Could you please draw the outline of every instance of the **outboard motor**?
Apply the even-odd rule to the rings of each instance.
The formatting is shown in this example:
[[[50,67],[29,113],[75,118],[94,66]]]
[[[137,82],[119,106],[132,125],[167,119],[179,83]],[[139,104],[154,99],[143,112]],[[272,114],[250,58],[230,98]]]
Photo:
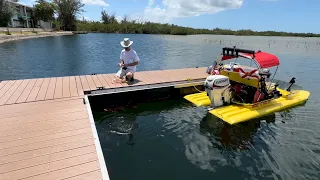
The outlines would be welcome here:
[[[230,82],[228,77],[227,76],[219,75],[211,75],[207,77],[205,81],[205,89],[209,98],[210,99],[212,108],[215,108],[223,105],[227,103],[230,103],[231,96],[229,86],[230,88]]]

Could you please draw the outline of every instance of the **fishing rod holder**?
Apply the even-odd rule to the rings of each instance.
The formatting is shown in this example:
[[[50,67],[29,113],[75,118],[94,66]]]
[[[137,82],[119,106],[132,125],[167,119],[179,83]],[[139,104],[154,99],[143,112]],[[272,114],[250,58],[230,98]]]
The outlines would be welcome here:
[[[295,83],[295,79],[297,78],[293,77],[290,81],[289,84],[290,82],[289,88],[288,86],[287,91],[289,91],[290,93],[292,85]]]

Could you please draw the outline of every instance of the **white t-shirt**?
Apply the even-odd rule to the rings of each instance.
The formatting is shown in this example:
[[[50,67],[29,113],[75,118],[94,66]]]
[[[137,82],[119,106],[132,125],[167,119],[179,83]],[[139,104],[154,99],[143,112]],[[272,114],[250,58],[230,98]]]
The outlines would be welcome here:
[[[136,52],[132,49],[129,51],[125,51],[124,48],[121,52],[120,56],[120,60],[123,60],[124,62],[124,64],[128,64],[139,61],[140,60]],[[135,72],[136,70],[136,66],[128,66],[127,69],[132,71]]]

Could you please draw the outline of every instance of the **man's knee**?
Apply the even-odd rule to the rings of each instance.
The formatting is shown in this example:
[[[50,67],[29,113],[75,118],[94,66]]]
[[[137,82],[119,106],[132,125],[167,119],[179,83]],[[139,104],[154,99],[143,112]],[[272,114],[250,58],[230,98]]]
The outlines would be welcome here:
[[[132,72],[128,72],[127,74],[126,72],[126,76],[129,78],[133,77],[133,73]]]
[[[132,81],[133,80],[133,76],[134,76],[132,72],[128,72],[127,74],[126,72],[126,78],[127,80],[131,80]]]

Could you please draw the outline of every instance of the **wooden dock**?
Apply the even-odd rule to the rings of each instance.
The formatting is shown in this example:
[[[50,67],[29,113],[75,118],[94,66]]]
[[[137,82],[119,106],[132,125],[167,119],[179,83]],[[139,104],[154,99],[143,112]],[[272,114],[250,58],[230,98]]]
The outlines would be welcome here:
[[[39,179],[43,180],[58,179],[88,179],[92,180],[99,179],[109,179],[107,169],[101,149],[88,99],[84,92],[89,92],[100,87],[107,89],[117,89],[132,86],[137,87],[143,85],[159,84],[169,82],[178,82],[188,79],[197,80],[206,78],[205,68],[191,68],[187,69],[167,70],[137,72],[135,75],[136,82],[132,85],[111,83],[114,74],[105,74],[29,79],[4,81],[0,82],[0,175],[0,180],[30,179],[35,180]]]

